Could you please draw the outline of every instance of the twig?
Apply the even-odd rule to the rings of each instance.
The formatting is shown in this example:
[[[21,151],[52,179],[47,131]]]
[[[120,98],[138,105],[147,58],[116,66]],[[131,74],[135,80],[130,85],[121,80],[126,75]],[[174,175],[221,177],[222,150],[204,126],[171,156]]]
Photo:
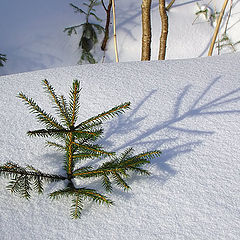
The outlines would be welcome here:
[[[169,11],[173,4],[174,4],[175,0],[172,0],[168,5],[166,8],[166,11]]]
[[[107,9],[105,5],[103,0],[101,0],[102,5],[105,10],[106,12],[107,10]]]

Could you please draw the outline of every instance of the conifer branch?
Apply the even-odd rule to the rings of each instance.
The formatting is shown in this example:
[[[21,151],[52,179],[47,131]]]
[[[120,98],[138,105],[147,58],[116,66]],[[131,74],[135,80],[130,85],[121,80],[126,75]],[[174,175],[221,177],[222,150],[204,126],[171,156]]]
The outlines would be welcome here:
[[[29,131],[26,133],[30,136],[34,136],[47,137],[56,135],[60,135],[58,134],[60,133],[64,134],[73,133],[81,134],[82,137],[84,135],[88,136],[90,135],[95,137],[100,134],[98,133],[100,132],[92,132],[86,131],[76,130],[73,128],[69,129],[65,129],[63,128],[61,129],[43,129],[31,131]]]
[[[76,219],[81,217],[81,213],[83,208],[82,198],[81,197],[77,195],[78,196],[74,196],[76,197],[72,199],[71,211],[69,212],[72,214],[70,214],[73,219]]]
[[[50,128],[57,127],[55,128],[61,129],[63,128],[57,121],[56,119],[49,114],[48,114],[39,107],[32,98],[28,98],[26,95],[21,92],[20,92],[17,97],[23,100],[28,107],[29,107],[30,111],[31,112],[37,115],[37,119],[45,125]]]
[[[69,107],[67,102],[64,96],[62,95],[60,96],[61,100],[61,104],[63,108],[63,110],[67,116],[67,117],[69,120],[70,122],[69,111]]]
[[[112,185],[110,180],[108,176],[106,175],[108,174],[103,174],[102,183],[102,185],[107,192],[112,192]]]
[[[70,2],[70,6],[74,8],[76,10],[73,12],[77,13],[78,13],[78,12],[82,14],[87,15],[87,13],[81,9],[79,8],[75,5],[71,3]]]
[[[43,82],[45,89],[46,87],[46,92],[49,93],[53,102],[54,103],[56,104],[56,108],[57,112],[62,119],[68,127],[69,125],[70,127],[70,121],[66,107],[63,107],[61,102],[59,98],[55,93],[55,89],[51,86],[47,80],[45,79]],[[63,100],[62,98],[61,100]]]
[[[114,155],[114,152],[107,152],[102,150],[96,145],[94,146],[79,144],[75,142],[73,142],[73,144],[79,147],[81,148],[79,149],[84,149],[89,151],[92,152],[98,153],[100,155],[107,155],[109,156]]]
[[[138,155],[134,156],[134,158],[139,159],[144,159],[146,158],[148,160],[154,159],[155,158],[160,157],[160,156],[162,152],[160,151],[151,151],[149,152],[145,152]]]
[[[143,153],[132,157],[133,151],[134,150],[130,148],[125,151],[120,157],[113,160],[109,162],[106,162],[101,166],[93,171],[92,168],[86,169],[78,169],[73,172],[73,176],[83,178],[102,177],[102,184],[107,192],[112,190],[111,182],[109,177],[112,177],[117,185],[124,188],[126,190],[131,189],[123,178],[128,178],[129,176],[128,172],[134,172],[141,175],[150,175],[150,172],[140,167],[151,162],[147,159],[149,159],[160,155],[161,151],[155,151]]]
[[[77,129],[85,125],[90,123],[91,122],[97,122],[101,123],[103,120],[107,120],[111,117],[113,117],[117,116],[122,113],[124,113],[124,109],[125,110],[129,109],[130,103],[131,102],[127,102],[125,103],[113,108],[106,112],[104,112],[83,122],[76,126],[76,130]]]
[[[0,167],[0,175],[2,175],[5,177],[10,177],[12,178],[7,187],[7,189],[14,193],[16,193],[23,197],[27,199],[30,199],[30,193],[32,190],[36,190],[39,194],[43,192],[43,182],[51,182],[63,180],[67,179],[67,178],[59,175],[47,174],[43,173],[36,169],[31,166],[27,166],[26,168],[21,167],[18,165],[11,162],[9,162],[4,165]]]
[[[54,142],[48,141],[47,140],[46,145],[50,147],[54,147],[60,151],[65,152],[66,151],[66,147],[60,144]]]
[[[99,122],[93,122],[87,123],[85,124],[81,123],[81,127],[79,127],[80,123],[79,125],[75,127],[75,129],[80,128],[82,130],[97,131],[95,130],[100,131],[102,132],[100,133],[103,133],[103,129],[99,127],[103,124],[100,120]]]
[[[63,32],[67,32],[67,35],[70,36],[74,33],[75,34],[77,34],[77,30],[76,29],[83,26],[85,24],[81,24],[79,25],[72,26],[70,27],[66,27]]]
[[[129,190],[130,188],[131,187],[127,184],[116,170],[114,170],[112,176],[113,174],[113,178],[115,179],[116,184],[120,187],[121,187],[125,190]]]
[[[80,196],[83,198],[81,199],[91,200],[96,202],[100,204],[107,203],[105,204],[109,205],[113,204],[113,202],[105,196],[99,193],[95,190],[94,189],[80,188],[71,188],[67,187],[69,188],[62,189],[54,192],[50,194],[50,198],[54,200],[57,200],[63,197],[76,196]]]
[[[43,173],[40,171],[35,169],[31,166],[27,166],[27,168],[26,169],[16,164],[11,162],[7,162],[5,165],[1,166],[0,167],[0,174],[2,174],[7,177],[7,176],[11,176],[11,177],[15,176],[19,174],[21,175],[22,174],[32,177],[39,177],[42,179],[44,179],[49,182],[63,180],[67,179],[66,177],[59,175],[49,174]],[[30,170],[27,169],[31,168],[30,169]],[[34,171],[29,171],[32,170]]]
[[[127,164],[119,163],[115,161],[112,161],[105,163],[100,167],[95,170],[89,171],[84,171],[78,172],[76,169],[73,173],[73,176],[86,178],[93,177],[98,177],[106,175],[115,174],[113,173],[117,172],[123,175],[127,176],[126,171],[131,171],[140,170],[139,165],[143,165],[151,162],[147,161],[148,160],[140,160],[138,161],[131,159],[132,162],[129,161],[131,160],[125,161],[129,163]],[[147,173],[146,169],[144,172]]]
[[[71,208],[71,214],[72,218],[78,218],[81,216],[81,212],[83,207],[82,202],[82,200],[86,200],[95,202],[101,204],[105,204],[109,206],[113,204],[113,201],[112,201],[105,196],[99,193],[95,190],[94,189],[80,188],[68,188],[62,189],[54,192],[49,195],[51,199],[56,200],[57,200],[63,197],[73,197]]]
[[[74,167],[73,164],[73,151],[74,153],[73,146],[73,134],[71,131],[68,135],[69,140],[68,142],[70,143],[67,143],[67,173],[70,177],[72,175],[72,171]]]
[[[73,155],[73,159],[78,159],[82,160],[85,159],[89,159],[87,158],[91,159],[95,158],[100,157],[103,155],[99,153],[78,153]]]
[[[70,113],[71,121],[70,126],[73,126],[75,123],[77,119],[77,117],[79,106],[79,100],[80,86],[80,82],[76,80],[74,80],[72,90],[71,88],[70,95]]]

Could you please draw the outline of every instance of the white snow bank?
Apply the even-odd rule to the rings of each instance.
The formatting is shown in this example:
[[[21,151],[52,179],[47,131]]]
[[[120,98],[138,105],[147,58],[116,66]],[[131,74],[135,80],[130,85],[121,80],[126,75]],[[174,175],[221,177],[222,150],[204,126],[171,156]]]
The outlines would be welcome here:
[[[106,124],[106,130],[103,142],[111,150],[121,151],[127,147],[134,147],[138,153],[147,150],[160,149],[163,153],[159,159],[154,159],[150,168],[153,176],[130,179],[132,191],[123,193],[116,189],[111,197],[117,204],[110,208],[87,203],[80,220],[71,220],[69,214],[70,200],[50,202],[46,194],[52,191],[55,185],[46,186],[46,193],[42,196],[34,196],[30,202],[10,194],[6,189],[7,180],[0,178],[0,234],[2,240],[21,239],[139,239],[199,239],[239,239],[240,179],[240,152],[239,148],[240,122],[240,89],[239,85],[240,75],[239,65],[240,54],[231,54],[218,57],[184,60],[126,63],[68,67],[6,76],[0,77],[1,98],[0,107],[1,145],[0,158],[1,164],[11,160],[21,165],[30,164],[43,171],[53,173],[61,173],[62,155],[44,147],[44,139],[28,138],[25,132],[35,129],[40,126],[20,100],[16,98],[17,92],[22,91],[34,99],[46,110],[50,109],[47,98],[41,86],[41,80],[47,78],[59,93],[66,95],[73,79],[80,79],[82,87],[80,121],[125,101],[132,101],[131,110]]]

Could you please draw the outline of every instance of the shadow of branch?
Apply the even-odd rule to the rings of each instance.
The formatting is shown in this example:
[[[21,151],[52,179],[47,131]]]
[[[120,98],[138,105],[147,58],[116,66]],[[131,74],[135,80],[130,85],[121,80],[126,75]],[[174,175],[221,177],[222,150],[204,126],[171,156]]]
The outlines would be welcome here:
[[[152,90],[132,111],[129,116],[122,115],[116,120],[112,120],[108,127],[106,134],[103,140],[104,143],[112,147],[114,147],[109,138],[128,134],[132,131],[136,131],[140,134],[128,140],[113,150],[116,152],[123,150],[130,147],[136,147],[144,149],[147,145],[149,151],[158,149],[163,151],[162,155],[158,158],[151,161],[160,171],[164,173],[165,177],[161,179],[163,182],[171,176],[176,175],[176,170],[173,169],[170,163],[176,156],[186,154],[194,150],[197,146],[201,145],[203,141],[199,139],[200,135],[202,137],[213,135],[215,131],[198,129],[191,129],[191,125],[187,128],[176,126],[184,120],[193,118],[197,121],[196,119],[201,116],[214,116],[228,114],[240,114],[240,109],[233,109],[229,108],[228,104],[240,101],[240,88],[229,91],[211,100],[205,101],[211,96],[211,92],[218,81],[220,81],[221,77],[216,77],[195,99],[187,110],[183,112],[184,101],[191,89],[192,85],[187,85],[178,96],[173,107],[172,114],[169,118],[162,122],[154,125],[143,131],[141,131],[141,125],[144,121],[148,121],[146,115],[142,116],[138,116],[138,112],[142,108],[144,104],[150,97],[158,91]],[[163,130],[174,132],[178,136],[180,132],[180,137],[163,138],[151,140],[153,136],[158,134]],[[188,136],[192,135],[197,140],[188,140]],[[202,126],[200,121],[198,126]]]

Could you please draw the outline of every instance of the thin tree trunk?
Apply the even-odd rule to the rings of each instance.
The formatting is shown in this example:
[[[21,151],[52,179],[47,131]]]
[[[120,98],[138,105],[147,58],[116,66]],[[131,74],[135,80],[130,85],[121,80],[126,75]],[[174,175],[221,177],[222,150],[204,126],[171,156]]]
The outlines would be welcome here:
[[[166,47],[168,31],[168,17],[166,11],[165,4],[165,0],[159,0],[159,10],[161,19],[162,27],[161,31],[160,44],[158,60],[163,60],[165,59],[166,51]]]
[[[103,51],[107,50],[106,49],[107,42],[109,38],[109,28],[111,15],[112,1],[113,0],[109,0],[108,8],[105,8],[104,6],[107,16],[105,27],[105,33],[104,38],[102,42],[101,49]]]
[[[142,3],[141,8],[142,6],[142,50],[141,61],[149,61],[151,57],[151,6],[152,0],[143,0]]]
[[[209,49],[208,56],[212,56],[212,54],[215,42],[216,42],[216,40],[219,30],[220,25],[225,11],[228,1],[229,0],[225,0],[221,11],[219,16],[218,19],[214,34],[212,40],[211,44]]]

